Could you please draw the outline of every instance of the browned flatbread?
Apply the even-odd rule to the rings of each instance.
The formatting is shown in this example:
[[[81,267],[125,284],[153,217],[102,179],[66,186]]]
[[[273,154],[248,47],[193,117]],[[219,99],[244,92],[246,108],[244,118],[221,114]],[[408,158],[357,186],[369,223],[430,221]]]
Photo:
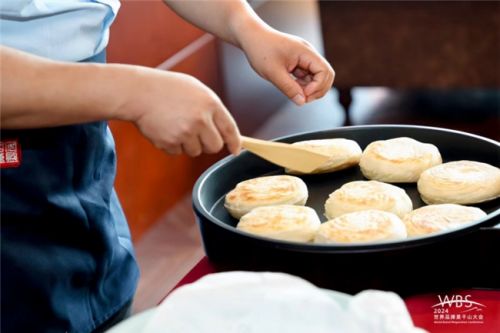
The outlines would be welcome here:
[[[421,173],[425,170],[429,168],[442,163],[442,159],[438,149],[435,145],[420,142],[411,138],[403,137],[386,140],[376,141],[369,144],[363,152],[360,162],[360,167],[363,174],[368,179],[391,183],[410,182],[417,182]]]
[[[407,232],[404,223],[395,215],[391,213],[378,210],[365,210],[346,214],[324,223],[319,228],[314,241],[316,243],[356,243],[380,241],[388,240],[403,239],[407,237]]]
[[[403,219],[408,232],[408,236],[417,236],[430,234],[443,231],[451,230],[467,223],[479,220],[487,215],[485,212],[478,208],[452,204],[439,204],[421,207],[407,214]]]
[[[390,184],[374,181],[353,181],[345,184],[339,189],[331,193],[325,204],[325,215],[328,219],[332,219],[347,213],[372,209],[385,211],[393,213],[401,218],[412,210],[412,201],[403,189]]]
[[[270,176],[254,178],[241,182],[231,191],[225,196],[225,207],[233,217],[238,219],[256,207],[279,205],[283,204],[304,205],[308,197],[307,185],[298,177],[286,175],[278,175],[276,176]]]
[[[341,138],[332,139],[312,140],[296,142],[293,145],[310,148],[315,151],[332,156],[325,164],[311,172],[311,174],[324,173],[332,172],[345,169],[359,164],[359,161],[361,157],[362,151],[359,145],[355,141]],[[285,169],[285,172],[292,174],[301,174],[301,172],[289,169]]]
[[[445,203],[470,204],[482,202],[494,199],[500,196],[500,169],[491,165],[479,162],[463,160],[446,163],[431,168],[423,172],[418,182],[418,189],[424,202],[430,204]]]
[[[310,207],[291,205],[279,205],[277,206],[269,206],[256,208],[243,216],[240,220],[237,226],[238,229],[250,233],[275,239],[292,241],[307,242],[313,239],[316,232],[321,223],[315,211]]]

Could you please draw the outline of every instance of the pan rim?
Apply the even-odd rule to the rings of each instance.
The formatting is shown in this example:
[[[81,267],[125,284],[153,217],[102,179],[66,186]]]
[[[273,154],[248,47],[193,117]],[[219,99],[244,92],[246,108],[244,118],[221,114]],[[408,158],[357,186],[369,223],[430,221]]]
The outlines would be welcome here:
[[[329,244],[303,243],[269,238],[241,231],[225,223],[211,214],[209,210],[204,206],[200,199],[203,186],[212,173],[233,160],[235,156],[227,156],[209,167],[198,179],[193,189],[192,196],[193,207],[196,213],[200,214],[210,222],[220,227],[241,237],[260,242],[264,245],[271,247],[278,247],[291,250],[299,250],[303,252],[362,252],[392,250],[399,248],[405,248],[421,246],[438,242],[442,240],[456,238],[478,230],[484,227],[492,227],[488,224],[497,224],[496,220],[500,215],[500,207],[481,219],[463,225],[453,230],[443,231],[437,233],[398,240],[394,240],[371,242],[340,244],[341,243]],[[318,131],[307,131],[279,137],[271,141],[278,141],[287,140],[291,138],[307,135],[335,132],[341,132],[355,129],[376,128],[399,128],[403,129],[408,128],[450,133],[466,136],[493,144],[500,150],[500,142],[474,134],[456,130],[437,127],[401,124],[382,124],[380,125],[362,125],[348,126]],[[249,154],[247,151],[242,154]]]

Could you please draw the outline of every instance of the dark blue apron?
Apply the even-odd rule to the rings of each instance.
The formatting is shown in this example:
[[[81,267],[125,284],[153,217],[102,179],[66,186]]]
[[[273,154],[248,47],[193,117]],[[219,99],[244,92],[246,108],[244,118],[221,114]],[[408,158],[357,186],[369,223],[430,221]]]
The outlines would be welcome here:
[[[116,163],[113,138],[105,121],[86,124],[43,129],[23,130],[5,130],[1,132],[2,140],[17,140],[21,152],[19,166],[1,169],[1,333],[57,332],[91,332],[124,306],[134,295],[139,274],[133,251],[129,230],[122,210],[113,187]],[[87,61],[104,62],[105,52]]]

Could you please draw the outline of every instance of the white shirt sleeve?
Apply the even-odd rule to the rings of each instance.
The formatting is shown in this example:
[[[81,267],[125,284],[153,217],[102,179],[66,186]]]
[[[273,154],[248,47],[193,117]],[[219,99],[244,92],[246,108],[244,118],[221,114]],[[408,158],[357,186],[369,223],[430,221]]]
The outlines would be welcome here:
[[[0,4],[0,44],[15,48],[41,56],[57,60],[68,61],[80,61],[91,57],[101,52],[107,45],[109,37],[109,29],[118,11],[120,4],[118,0],[96,0],[90,1],[68,0],[2,0]]]

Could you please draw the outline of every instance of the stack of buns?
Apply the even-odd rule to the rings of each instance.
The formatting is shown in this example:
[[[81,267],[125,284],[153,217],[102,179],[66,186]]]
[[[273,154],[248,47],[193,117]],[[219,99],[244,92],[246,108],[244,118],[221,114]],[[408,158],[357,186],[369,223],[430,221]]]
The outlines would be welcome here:
[[[237,229],[250,233],[266,237],[282,240],[307,242],[312,240],[321,222],[315,211],[311,208],[304,206],[308,197],[307,185],[298,177],[286,175],[277,175],[254,178],[238,183],[236,187],[225,196],[225,208],[234,218],[239,219]]]
[[[299,177],[288,175],[260,177],[241,182],[225,196],[225,207],[233,217],[240,220],[236,228],[242,231],[280,240],[329,244],[360,243],[398,240],[452,230],[465,224],[484,218],[487,214],[479,208],[464,206],[500,198],[500,169],[489,164],[472,161],[456,161],[443,164],[441,154],[436,146],[409,138],[402,137],[372,142],[363,151],[355,141],[343,139],[334,139],[303,141],[295,144],[309,147],[332,155],[331,160],[311,173],[322,173],[338,171],[359,164],[362,173],[368,180],[348,182],[331,193],[325,203],[324,216],[329,220],[321,224],[317,214],[311,207],[304,207],[308,197],[307,186]],[[417,187],[423,201],[429,205],[413,210],[413,203],[403,188],[387,183],[417,183]],[[296,171],[286,169],[287,173],[299,175]]]

